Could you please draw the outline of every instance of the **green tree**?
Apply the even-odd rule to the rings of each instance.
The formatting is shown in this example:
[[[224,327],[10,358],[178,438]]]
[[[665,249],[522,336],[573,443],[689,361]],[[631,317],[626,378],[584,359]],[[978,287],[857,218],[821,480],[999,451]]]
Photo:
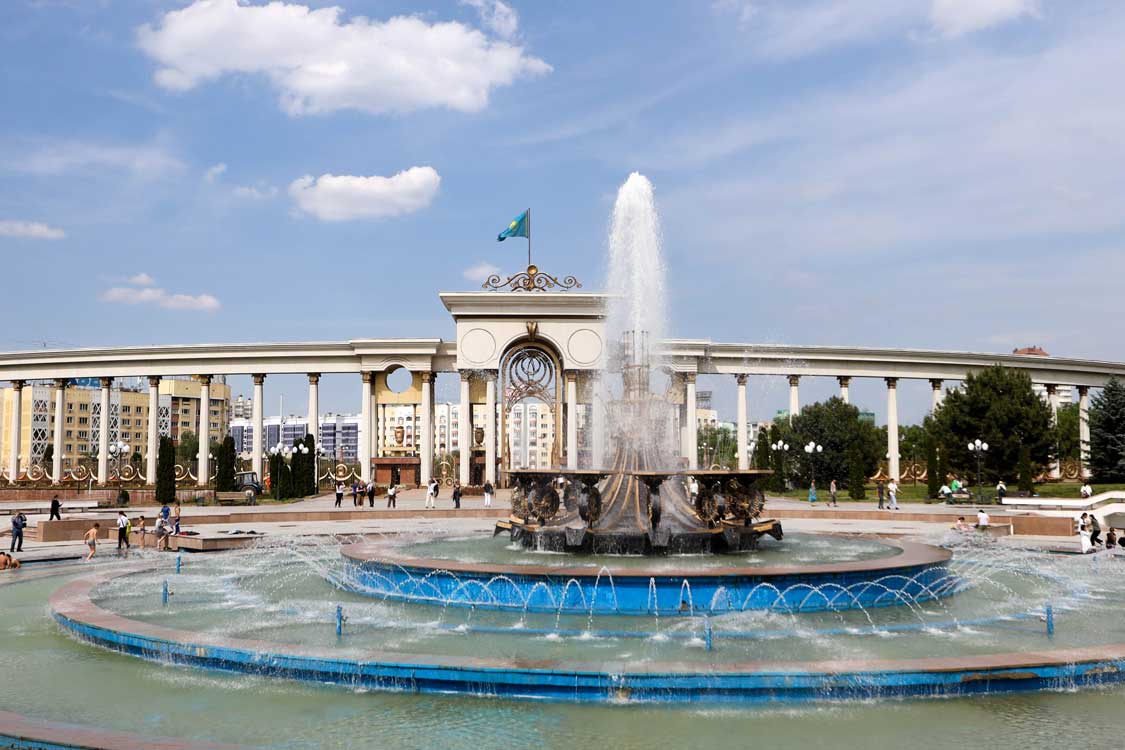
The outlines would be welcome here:
[[[159,503],[175,503],[176,495],[175,466],[177,449],[170,437],[161,436],[158,445],[157,466],[155,484],[155,501]]]
[[[44,450],[40,463],[41,466],[49,470],[52,466],[53,461],[54,449],[53,444],[48,443]]]
[[[178,443],[176,447],[175,455],[176,459],[185,464],[198,458],[199,443],[197,434],[190,431],[180,432]]]
[[[1061,404],[1057,413],[1056,426],[1056,443],[1059,460],[1077,460],[1080,456],[1079,423],[1079,409],[1076,403]]]
[[[230,492],[235,490],[235,469],[236,453],[233,437],[228,435],[224,438],[216,454],[216,468],[215,491],[220,492]]]
[[[704,425],[697,430],[697,447],[699,467],[708,468],[715,464],[730,469],[737,468],[737,437],[733,429],[723,426]]]
[[[1021,446],[1019,454],[1017,471],[1018,477],[1018,489],[1022,492],[1030,494],[1033,490],[1034,484],[1034,471],[1032,465],[1030,449],[1026,446]]]
[[[849,488],[861,474],[866,478],[874,473],[885,450],[879,431],[873,424],[860,418],[860,412],[858,408],[835,397],[823,402],[815,403],[802,408],[801,413],[793,418],[790,424],[782,428],[783,439],[790,445],[791,460],[796,480],[802,486],[808,486],[814,473],[826,485],[834,478],[839,483],[846,482]],[[823,446],[823,452],[808,454],[803,447],[811,441]]]
[[[847,456],[848,476],[846,485],[851,498],[857,500],[865,500],[865,485],[867,477],[865,470],[865,458],[861,440],[857,439],[851,442],[847,449]]]
[[[936,498],[943,483],[944,479],[939,472],[938,449],[937,440],[927,429],[924,443],[925,459],[927,471],[927,493],[930,498]]]
[[[967,449],[969,444],[978,439],[989,444],[989,450],[984,454],[982,468],[985,482],[994,483],[997,479],[1010,478],[1018,472],[1021,450],[1026,447],[1033,469],[1047,465],[1054,453],[1055,434],[1050,407],[1033,391],[1029,373],[996,365],[976,374],[969,374],[961,389],[949,391],[932,420],[934,434],[938,440],[939,448],[953,471],[975,480],[977,469],[977,457]]]
[[[770,458],[770,467],[774,472],[771,479],[770,488],[776,492],[784,492],[788,485],[788,469],[790,461],[789,451],[775,450],[771,447],[784,441],[782,435],[782,427],[775,421],[770,427],[769,432]]]
[[[770,453],[769,432],[767,428],[761,427],[758,431],[753,455],[752,464],[753,468],[760,469],[770,469]]]
[[[1102,483],[1125,481],[1125,384],[1115,377],[1109,380],[1101,391],[1092,398],[1089,417],[1090,441],[1089,468],[1095,480]]]

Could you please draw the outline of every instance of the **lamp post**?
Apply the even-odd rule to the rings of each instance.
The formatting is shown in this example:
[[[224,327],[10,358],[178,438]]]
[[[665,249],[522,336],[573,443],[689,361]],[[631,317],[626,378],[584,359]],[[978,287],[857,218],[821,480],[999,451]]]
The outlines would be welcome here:
[[[984,455],[988,450],[988,444],[978,439],[968,444],[968,450],[976,456],[978,473],[978,502],[983,504],[982,462]]]
[[[812,483],[815,484],[815,470],[816,466],[815,461],[815,456],[823,452],[823,446],[813,441],[811,441],[804,446],[804,451],[809,457],[810,470]]]
[[[781,491],[784,491],[787,480],[785,473],[785,459],[790,446],[782,441],[772,442],[770,448],[775,454],[775,460],[781,468],[779,473],[782,483]]]
[[[129,445],[119,440],[108,447],[110,458],[114,460],[115,471],[118,479],[121,479],[121,460],[129,453],[130,449]]]
[[[286,460],[290,455],[292,451],[290,447],[286,446],[280,441],[277,445],[269,449],[270,455],[279,458],[279,465],[284,466],[292,476],[292,470]],[[271,492],[275,500],[280,499],[278,496],[279,483],[280,477],[271,477]]]

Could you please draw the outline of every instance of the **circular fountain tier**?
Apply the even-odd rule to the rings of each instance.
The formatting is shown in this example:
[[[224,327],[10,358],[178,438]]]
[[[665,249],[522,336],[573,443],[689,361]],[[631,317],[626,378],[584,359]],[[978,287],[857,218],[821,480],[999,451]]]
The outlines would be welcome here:
[[[466,559],[454,539],[413,545],[364,542],[344,546],[343,554],[347,562],[346,584],[356,592],[384,599],[448,606],[572,614],[649,615],[684,615],[762,610],[793,612],[859,609],[907,604],[941,598],[958,590],[958,578],[947,569],[952,553],[939,547],[914,542],[827,535],[803,535],[784,552],[762,551],[739,556],[677,556],[658,559],[614,556],[582,556],[523,552],[519,547],[473,541],[477,559]],[[797,549],[821,549],[836,562],[796,562],[791,559]]]

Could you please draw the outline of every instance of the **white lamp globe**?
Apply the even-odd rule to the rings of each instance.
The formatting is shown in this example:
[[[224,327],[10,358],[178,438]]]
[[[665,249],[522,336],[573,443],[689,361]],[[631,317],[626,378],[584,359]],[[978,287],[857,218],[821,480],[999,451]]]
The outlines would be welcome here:
[[[981,449],[985,451],[989,450],[988,449],[988,445],[986,442],[981,444]]]

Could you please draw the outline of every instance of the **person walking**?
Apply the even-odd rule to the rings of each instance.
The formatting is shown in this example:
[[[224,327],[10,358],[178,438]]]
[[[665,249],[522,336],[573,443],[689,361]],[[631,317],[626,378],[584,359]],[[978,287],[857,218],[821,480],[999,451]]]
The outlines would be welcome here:
[[[697,480],[694,476],[690,476],[688,484],[688,491],[690,500],[693,506],[697,504],[699,493],[699,485]]]
[[[369,481],[366,486],[366,493],[368,500],[370,508],[374,508],[375,486],[373,481]]]
[[[1100,523],[1094,513],[1090,513],[1089,518],[1090,540],[1092,546],[1098,545],[1101,541],[1101,530]]]
[[[361,504],[359,500],[359,484],[358,480],[353,480],[351,487],[351,494],[353,502],[353,507],[357,507]]]
[[[177,500],[174,505],[173,514],[172,512],[173,520],[172,518],[173,533],[178,536],[181,532],[180,524],[181,522],[181,503]]]
[[[486,481],[483,487],[484,505],[485,508],[491,508],[494,491],[492,483],[486,480]]]
[[[889,482],[888,481],[887,491],[889,498],[889,510],[899,510],[897,499],[898,486],[894,478],[891,478]]]
[[[96,550],[97,538],[100,527],[100,523],[95,522],[92,527],[85,532],[83,539],[89,550],[84,562],[89,562],[95,554]]]
[[[815,505],[817,498],[815,480],[810,482],[810,486],[808,494],[808,499],[811,505]]]
[[[342,500],[344,495],[345,489],[343,482],[337,481],[335,488],[335,507],[340,508],[342,504]]]
[[[885,488],[883,480],[879,479],[876,483],[876,486],[878,502],[878,509],[881,510],[885,509],[884,504]]]
[[[387,508],[397,508],[397,487],[394,483],[388,486],[387,495]]]
[[[830,504],[834,507],[838,507],[837,496],[837,483],[835,479],[831,479],[829,490],[830,494]]]
[[[124,510],[119,511],[117,521],[117,529],[118,533],[117,540],[117,547],[119,556],[124,548],[127,555],[130,546],[129,535],[131,524]]]
[[[11,518],[11,534],[12,538],[9,552],[22,552],[22,547],[24,536],[24,530],[27,524],[27,516],[21,511]]]
[[[436,499],[438,492],[438,482],[432,477],[428,480],[427,489],[425,509],[436,509]]]
[[[61,502],[58,495],[54,495],[51,501],[50,510],[50,515],[49,520],[61,520]]]
[[[452,492],[452,498],[454,505],[454,509],[460,509],[461,507],[462,490],[459,481],[455,480]]]

